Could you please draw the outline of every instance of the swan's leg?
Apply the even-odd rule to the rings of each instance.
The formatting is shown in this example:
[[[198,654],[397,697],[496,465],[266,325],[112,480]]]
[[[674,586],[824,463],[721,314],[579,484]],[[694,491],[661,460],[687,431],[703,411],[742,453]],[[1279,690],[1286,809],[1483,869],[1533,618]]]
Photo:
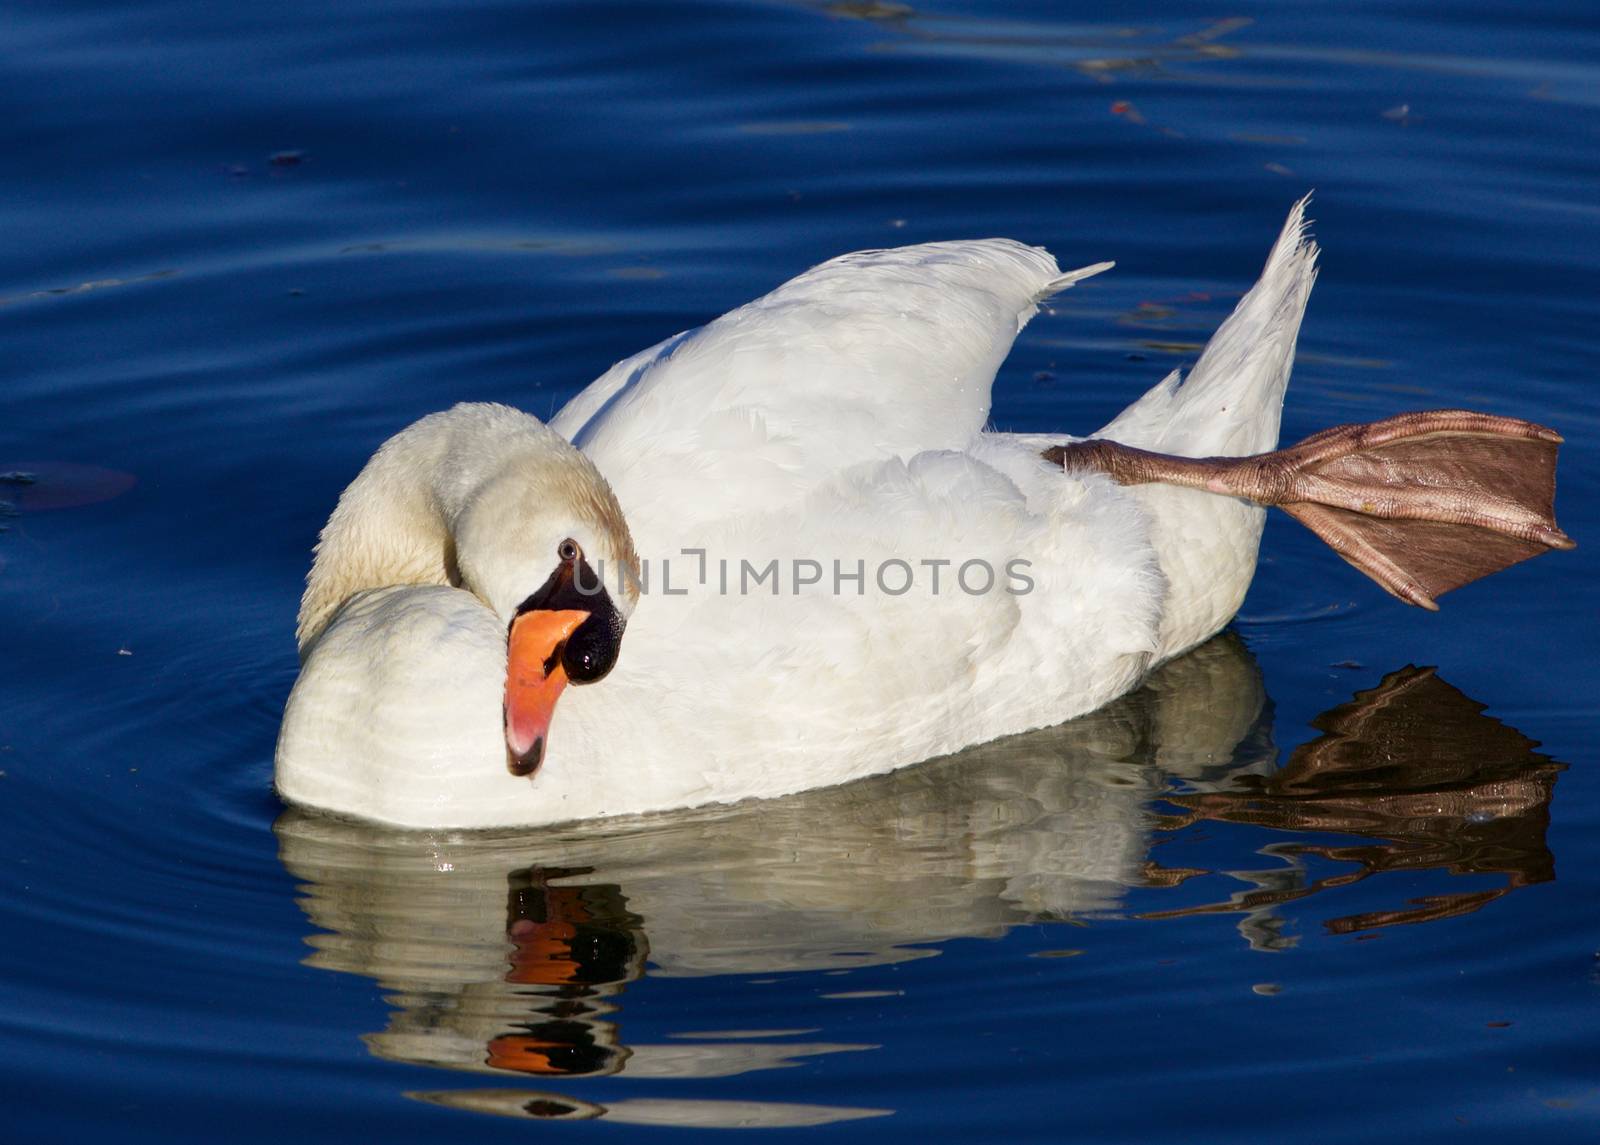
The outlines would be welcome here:
[[[1100,470],[1122,484],[1168,483],[1278,506],[1310,528],[1345,559],[1403,601],[1433,610],[1436,596],[1550,549],[1571,549],[1575,543],[1554,523],[1553,508],[1557,448],[1563,439],[1555,431],[1529,422],[1467,411],[1447,410],[1407,413],[1372,423],[1333,427],[1286,449],[1244,457],[1185,458],[1140,450],[1111,441],[1089,440],[1051,448],[1043,456],[1068,468]]]

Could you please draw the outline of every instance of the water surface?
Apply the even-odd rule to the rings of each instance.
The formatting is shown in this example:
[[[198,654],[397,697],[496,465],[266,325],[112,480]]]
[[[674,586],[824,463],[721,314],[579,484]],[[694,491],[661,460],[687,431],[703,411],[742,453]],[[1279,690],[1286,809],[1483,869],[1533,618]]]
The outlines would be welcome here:
[[[1170,1],[1067,14],[1050,5],[793,3],[462,5],[403,0],[340,11],[290,4],[16,4],[8,22],[0,265],[0,474],[0,527],[0,1083],[18,1140],[526,1139],[529,1119],[581,1121],[546,1133],[646,1135],[664,1126],[775,1127],[861,1139],[1207,1140],[1592,1139],[1600,1116],[1596,734],[1596,339],[1600,269],[1600,23],[1585,4],[1203,8]],[[508,401],[545,416],[612,362],[850,248],[1000,234],[1048,245],[1067,264],[1119,261],[1030,324],[998,380],[993,421],[1011,430],[1091,430],[1197,348],[1252,280],[1290,202],[1311,187],[1324,260],[1285,414],[1285,437],[1416,407],[1474,405],[1558,425],[1567,435],[1558,512],[1580,545],[1449,595],[1439,616],[1403,609],[1286,520],[1269,525],[1261,570],[1234,630],[1096,717],[841,790],[609,827],[481,838],[394,834],[285,813],[270,794],[270,748],[295,665],[292,622],[311,541],[341,487],[390,432],[457,399]]]

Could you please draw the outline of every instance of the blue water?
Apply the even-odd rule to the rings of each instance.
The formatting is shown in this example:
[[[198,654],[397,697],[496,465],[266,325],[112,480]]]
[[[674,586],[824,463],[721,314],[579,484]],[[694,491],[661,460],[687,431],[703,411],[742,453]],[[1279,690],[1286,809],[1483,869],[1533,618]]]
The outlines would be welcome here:
[[[0,492],[0,1079],[7,1141],[527,1140],[527,1118],[587,1120],[546,1134],[647,1136],[663,1126],[764,1126],[869,1140],[1232,1141],[1593,1140],[1600,1121],[1600,781],[1596,780],[1600,292],[1600,21],[1590,4],[1125,5],[1100,13],[1034,5],[755,2],[672,5],[71,3],[10,4],[0,105],[0,473]],[[1254,276],[1290,202],[1312,187],[1324,268],[1302,335],[1284,436],[1419,407],[1471,405],[1548,422],[1566,433],[1558,511],[1579,544],[1450,595],[1437,616],[1403,608],[1281,519],[1234,632],[1092,720],[849,789],[634,828],[475,839],[393,836],[284,814],[270,792],[270,749],[296,664],[291,628],[311,542],[338,492],[384,436],[459,399],[502,400],[545,415],[612,362],[850,248],[1000,234],[1050,246],[1066,264],[1119,261],[1029,325],[997,383],[994,422],[1009,429],[1090,431],[1199,345]]]

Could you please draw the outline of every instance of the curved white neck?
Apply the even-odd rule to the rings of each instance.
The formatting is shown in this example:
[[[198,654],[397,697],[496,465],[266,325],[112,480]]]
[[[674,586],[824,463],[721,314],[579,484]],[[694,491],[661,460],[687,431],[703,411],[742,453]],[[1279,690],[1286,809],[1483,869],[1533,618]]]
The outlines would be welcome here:
[[[342,604],[353,594],[368,589],[400,585],[461,585],[454,540],[457,521],[479,488],[510,465],[547,452],[554,434],[532,417],[499,405],[461,405],[420,420],[387,441],[345,490],[320,535],[299,610],[297,639],[302,660]]]

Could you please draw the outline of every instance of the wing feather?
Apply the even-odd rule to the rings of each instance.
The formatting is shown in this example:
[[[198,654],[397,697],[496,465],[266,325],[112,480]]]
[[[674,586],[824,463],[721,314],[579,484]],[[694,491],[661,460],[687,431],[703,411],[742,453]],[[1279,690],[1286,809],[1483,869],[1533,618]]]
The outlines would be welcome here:
[[[586,451],[612,483],[632,522],[646,522],[666,498],[675,524],[787,503],[854,464],[968,446],[988,419],[993,378],[1022,326],[1033,316],[1040,300],[1110,266],[1104,263],[1063,274],[1048,251],[993,238],[859,252],[817,266],[758,300],[619,363],[566,406],[550,424]]]

